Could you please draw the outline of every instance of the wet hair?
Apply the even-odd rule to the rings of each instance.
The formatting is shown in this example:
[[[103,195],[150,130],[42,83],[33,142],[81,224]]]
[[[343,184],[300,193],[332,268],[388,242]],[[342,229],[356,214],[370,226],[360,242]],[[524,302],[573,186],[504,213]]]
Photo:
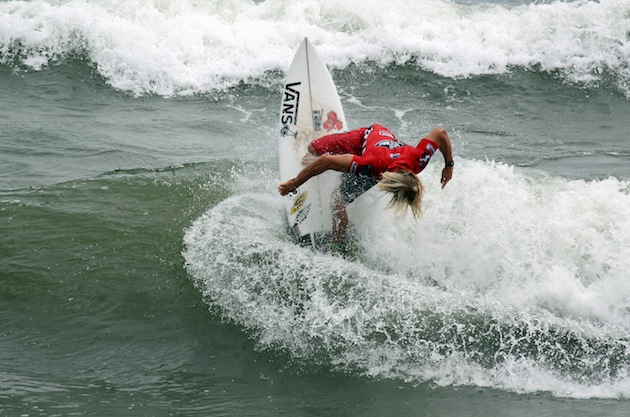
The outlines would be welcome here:
[[[410,209],[415,219],[422,215],[422,201],[424,190],[424,186],[418,177],[410,171],[400,171],[394,172],[384,172],[380,181],[377,187],[384,192],[391,193],[391,197],[386,208],[393,208],[398,212],[404,215]]]

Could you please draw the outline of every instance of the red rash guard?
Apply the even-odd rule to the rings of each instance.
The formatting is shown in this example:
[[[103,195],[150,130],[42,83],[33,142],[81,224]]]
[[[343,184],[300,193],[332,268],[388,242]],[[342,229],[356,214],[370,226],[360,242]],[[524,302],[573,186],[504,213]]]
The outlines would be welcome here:
[[[361,128],[349,132],[325,136],[312,142],[312,146],[318,154],[330,153],[335,154],[354,154],[348,172],[359,176],[380,177],[383,172],[389,171],[406,170],[417,174],[425,168],[438,147],[436,143],[426,138],[422,139],[420,143],[415,147],[399,142],[389,130],[377,123],[368,128]]]

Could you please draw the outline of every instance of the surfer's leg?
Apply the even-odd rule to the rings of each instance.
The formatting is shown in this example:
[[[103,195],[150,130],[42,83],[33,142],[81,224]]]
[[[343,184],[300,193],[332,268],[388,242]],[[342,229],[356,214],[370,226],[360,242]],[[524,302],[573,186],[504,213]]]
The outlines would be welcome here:
[[[333,234],[332,235],[334,244],[338,245],[342,245],[345,239],[347,227],[349,222],[346,208],[348,203],[342,197],[338,188],[334,193],[332,199]]]
[[[307,165],[314,161],[320,154],[316,149],[310,142],[307,147],[308,153],[303,156],[301,160],[302,165]]]
[[[335,154],[352,154],[359,155],[362,153],[363,137],[364,129],[359,129],[348,132],[326,135],[314,140],[308,145],[308,151],[314,155],[321,155],[326,153]]]
[[[341,183],[338,189],[334,192],[331,203],[333,218],[333,243],[340,245],[344,245],[344,242],[349,221],[346,209],[347,205],[379,182],[374,178],[358,177],[352,174],[344,173],[341,178]]]
[[[359,129],[348,132],[338,133],[326,135],[312,141],[307,147],[308,153],[303,156],[301,162],[303,165],[307,165],[313,161],[318,156],[325,154],[339,154],[337,155],[350,154],[359,155],[362,153],[363,137],[363,129]]]
[[[313,147],[309,144],[308,147],[308,153],[303,156],[301,160],[302,165],[307,165],[314,161],[319,155]]]

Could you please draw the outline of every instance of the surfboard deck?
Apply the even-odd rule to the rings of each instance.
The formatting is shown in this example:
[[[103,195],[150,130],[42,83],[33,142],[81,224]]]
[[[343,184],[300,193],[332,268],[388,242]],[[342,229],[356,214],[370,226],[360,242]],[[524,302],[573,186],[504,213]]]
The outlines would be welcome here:
[[[310,142],[324,135],[346,131],[346,119],[336,87],[328,70],[309,40],[305,38],[298,48],[287,74],[281,98],[279,152],[280,177],[283,182],[295,177],[303,167],[301,161],[303,156],[308,153],[307,147]],[[329,242],[332,231],[332,216],[331,201],[332,193],[339,184],[340,172],[326,172],[309,180],[295,191],[282,198],[289,224],[298,242],[304,245],[310,245],[317,249],[323,249]]]

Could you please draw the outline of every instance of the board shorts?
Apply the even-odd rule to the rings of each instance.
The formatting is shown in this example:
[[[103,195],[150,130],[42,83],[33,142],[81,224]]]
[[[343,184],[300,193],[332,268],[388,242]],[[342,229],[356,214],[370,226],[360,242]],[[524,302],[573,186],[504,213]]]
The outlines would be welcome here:
[[[325,153],[336,154],[348,154],[361,155],[363,152],[364,139],[367,128],[361,128],[346,132],[328,135],[315,140],[311,144],[315,151],[320,155]],[[376,178],[360,176],[350,173],[343,173],[341,177],[341,183],[339,189],[342,200],[349,204],[379,182]]]
[[[378,179],[373,177],[363,177],[348,173],[344,173],[341,177],[341,183],[339,187],[340,197],[348,204],[352,202],[358,197],[370,189],[378,183]]]

